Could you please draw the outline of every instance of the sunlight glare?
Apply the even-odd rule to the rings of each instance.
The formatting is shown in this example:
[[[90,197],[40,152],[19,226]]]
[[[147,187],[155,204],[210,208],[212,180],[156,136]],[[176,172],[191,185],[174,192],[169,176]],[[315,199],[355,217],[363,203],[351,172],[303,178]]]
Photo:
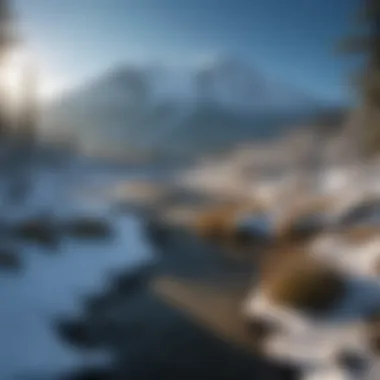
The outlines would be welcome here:
[[[12,106],[17,106],[21,102],[24,95],[24,76],[27,70],[31,68],[35,70],[36,80],[35,87],[37,101],[42,102],[42,103],[49,100],[54,97],[59,90],[59,81],[55,81],[52,77],[46,75],[41,69],[41,65],[38,60],[35,59],[30,52],[19,50],[9,55],[8,61],[3,68],[2,75],[2,79],[9,101]]]

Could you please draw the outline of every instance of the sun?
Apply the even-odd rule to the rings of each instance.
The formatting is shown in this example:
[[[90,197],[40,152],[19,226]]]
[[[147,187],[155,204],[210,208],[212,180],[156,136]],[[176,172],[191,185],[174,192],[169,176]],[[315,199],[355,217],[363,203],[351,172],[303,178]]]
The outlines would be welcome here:
[[[37,101],[41,103],[47,102],[55,96],[59,90],[59,81],[55,80],[52,76],[47,76],[42,68],[42,65],[38,63],[36,59],[27,51],[15,51],[10,54],[7,61],[1,69],[0,78],[2,85],[4,88],[9,103],[16,106],[22,102],[24,96],[31,95],[24,92],[29,91],[33,91]],[[33,88],[27,88],[28,85],[27,80],[33,80]]]

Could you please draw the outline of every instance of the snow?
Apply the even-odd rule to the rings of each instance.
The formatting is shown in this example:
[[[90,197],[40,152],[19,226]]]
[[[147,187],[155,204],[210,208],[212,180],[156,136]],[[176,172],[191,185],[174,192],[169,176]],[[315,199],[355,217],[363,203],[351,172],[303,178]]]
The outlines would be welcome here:
[[[346,370],[344,370],[336,366],[327,366],[311,370],[305,373],[302,380],[356,380],[358,375],[350,373]]]
[[[260,317],[276,323],[279,328],[277,332],[266,341],[264,347],[264,352],[273,359],[282,362],[293,363],[305,371],[304,379],[365,379],[369,377],[354,376],[346,369],[337,368],[334,360],[338,354],[348,349],[352,352],[362,355],[370,363],[369,369],[378,364],[378,360],[369,348],[368,337],[363,318],[369,313],[378,309],[380,305],[380,281],[372,272],[373,259],[379,257],[380,240],[368,241],[364,244],[348,246],[345,242],[336,238],[329,237],[323,244],[314,244],[310,254],[322,260],[327,264],[332,265],[344,275],[346,286],[345,294],[332,311],[321,318],[317,318],[304,314],[299,311],[275,304],[266,298],[265,292],[259,288],[254,290],[247,299],[243,312],[250,317]]]
[[[11,380],[23,376],[36,374],[38,379],[48,373],[58,373],[92,363],[99,364],[111,361],[112,357],[108,353],[99,351],[86,354],[63,344],[55,334],[54,321],[57,317],[77,315],[81,313],[80,307],[84,297],[100,291],[107,287],[109,279],[118,272],[136,270],[154,259],[153,251],[144,238],[140,221],[133,216],[117,216],[107,212],[107,205],[100,202],[91,202],[80,206],[67,196],[67,191],[74,186],[74,182],[67,181],[67,177],[57,173],[45,171],[36,173],[34,191],[24,207],[12,208],[8,206],[5,216],[9,221],[16,222],[37,214],[44,210],[53,211],[56,216],[66,217],[76,215],[100,215],[112,225],[116,233],[112,240],[101,242],[78,242],[69,238],[64,239],[57,251],[48,254],[37,247],[19,243],[15,243],[20,251],[25,270],[22,274],[0,273],[0,334],[1,338],[0,353],[0,379]]]

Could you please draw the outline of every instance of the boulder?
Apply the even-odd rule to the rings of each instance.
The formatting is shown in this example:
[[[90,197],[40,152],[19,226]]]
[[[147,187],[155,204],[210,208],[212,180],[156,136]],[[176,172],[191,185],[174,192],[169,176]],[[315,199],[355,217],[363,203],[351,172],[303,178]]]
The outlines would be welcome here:
[[[74,238],[85,239],[106,239],[111,237],[113,232],[109,222],[104,219],[95,218],[91,217],[80,217],[66,222],[64,229],[67,235]]]
[[[346,288],[344,280],[338,273],[318,262],[309,258],[298,259],[296,260],[291,260],[287,263],[283,263],[273,275],[263,284],[265,292],[269,299],[275,303],[310,314],[322,314],[332,310],[335,305],[344,297]]]
[[[13,236],[22,240],[30,242],[49,247],[56,247],[59,242],[59,235],[56,227],[54,222],[51,218],[47,217],[36,217],[20,223],[20,224],[13,227],[12,232]]]
[[[0,270],[19,271],[22,267],[22,262],[20,256],[17,252],[10,249],[8,249],[2,248],[4,249],[0,249]]]

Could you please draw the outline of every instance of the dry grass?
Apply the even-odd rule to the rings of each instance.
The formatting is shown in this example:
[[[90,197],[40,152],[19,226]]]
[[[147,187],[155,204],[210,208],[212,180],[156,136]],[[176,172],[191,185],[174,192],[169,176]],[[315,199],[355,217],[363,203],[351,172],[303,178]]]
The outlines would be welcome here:
[[[234,203],[226,204],[211,208],[200,214],[195,222],[195,227],[197,232],[201,237],[209,239],[214,239],[221,240],[227,238],[231,233],[233,229],[234,225],[234,219],[238,212],[239,206]]]
[[[296,309],[303,312],[315,314],[319,314],[330,310],[339,300],[343,296],[345,289],[344,281],[339,275],[319,262],[306,257],[298,256],[281,262],[277,264],[277,268],[263,283],[263,288],[268,297],[275,303]]]
[[[252,234],[242,228],[238,228],[237,221],[242,215],[246,216],[253,215],[261,211],[260,205],[255,202],[246,203],[236,202],[230,202],[212,207],[199,214],[194,222],[196,231],[201,237],[225,243],[244,244],[251,240],[257,240],[253,233]]]
[[[276,273],[282,268],[292,262],[296,260],[300,260],[307,256],[307,252],[304,245],[285,242],[275,241],[269,248],[264,251],[262,257],[261,262],[259,268],[260,279],[263,284],[271,281],[272,277],[276,276]]]

